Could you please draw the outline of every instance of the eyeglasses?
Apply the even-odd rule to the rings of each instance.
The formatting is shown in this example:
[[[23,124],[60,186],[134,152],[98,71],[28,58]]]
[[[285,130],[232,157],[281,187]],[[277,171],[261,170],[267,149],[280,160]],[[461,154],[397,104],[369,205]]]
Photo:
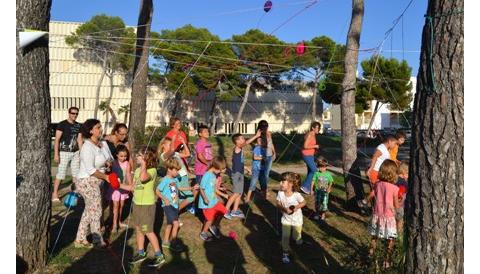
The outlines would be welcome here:
[[[69,114],[76,115],[78,115],[78,112],[69,112]]]

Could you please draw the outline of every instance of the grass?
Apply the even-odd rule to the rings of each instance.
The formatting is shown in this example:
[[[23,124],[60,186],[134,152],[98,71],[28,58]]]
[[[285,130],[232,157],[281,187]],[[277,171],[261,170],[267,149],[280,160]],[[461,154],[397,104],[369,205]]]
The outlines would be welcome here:
[[[367,232],[368,217],[354,212],[348,212],[343,209],[345,190],[342,176],[334,175],[335,186],[331,195],[330,210],[327,214],[327,221],[319,223],[311,219],[314,206],[313,196],[306,196],[307,204],[303,211],[304,215],[303,237],[305,244],[299,248],[292,244],[294,261],[288,265],[281,264],[280,229],[280,214],[274,205],[279,183],[272,179],[269,185],[269,197],[267,201],[256,199],[249,208],[246,204],[242,209],[248,214],[246,222],[237,219],[231,220],[222,219],[221,233],[226,236],[231,231],[235,231],[239,238],[235,241],[227,237],[207,243],[200,240],[198,236],[201,226],[199,218],[188,213],[183,213],[180,218],[184,224],[179,233],[179,237],[188,247],[187,251],[180,253],[165,251],[166,261],[160,271],[164,273],[370,273],[378,273],[375,263],[368,263],[367,254],[370,238]],[[121,259],[126,231],[122,231],[117,235],[106,235],[112,246],[108,250],[77,249],[72,246],[83,208],[80,201],[79,206],[69,213],[58,244],[48,265],[48,273],[123,273]],[[134,232],[129,228],[125,250],[125,269],[127,273],[157,273],[146,266],[146,262],[133,266],[126,263],[136,249]],[[62,204],[55,204],[53,208],[50,237],[52,245],[57,236],[67,210]],[[156,219],[156,234],[162,236],[164,230],[162,209],[158,209]],[[401,266],[402,248],[397,247],[395,261],[397,267],[392,269],[389,273],[396,273]],[[379,243],[376,259],[380,262],[384,250]],[[68,190],[68,180],[61,185],[63,196]],[[152,256],[151,246],[148,244],[148,250]],[[109,211],[105,211],[106,219]]]

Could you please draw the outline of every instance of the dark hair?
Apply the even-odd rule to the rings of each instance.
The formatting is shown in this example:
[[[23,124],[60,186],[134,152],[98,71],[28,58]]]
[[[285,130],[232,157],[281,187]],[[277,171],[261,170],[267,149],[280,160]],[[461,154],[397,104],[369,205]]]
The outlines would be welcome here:
[[[204,130],[206,130],[204,129],[208,130],[208,126],[202,124],[198,126],[197,131],[199,133]]]
[[[237,133],[233,135],[232,137],[232,141],[235,145],[236,143],[236,141],[243,135],[239,133]]]
[[[401,131],[397,131],[395,135],[395,136],[397,140],[401,138],[406,139],[406,135],[405,133]]]
[[[79,110],[80,109],[74,106],[73,106],[69,108],[68,111],[69,112],[72,110],[76,110],[78,113]]]
[[[281,174],[281,180],[283,181],[287,181],[291,183],[292,183],[292,189],[295,193],[296,192],[300,191],[300,184],[301,178],[299,174],[298,173],[290,172],[285,172]]]
[[[326,167],[328,166],[328,164],[327,160],[326,160],[323,158],[320,157],[315,160],[317,168]]]
[[[127,159],[131,158],[130,157],[130,154],[128,149],[125,145],[121,144],[119,144],[118,146],[117,144],[116,151],[118,156],[118,153],[122,152],[126,152],[127,154]]]
[[[124,129],[128,130],[128,126],[127,128],[126,124],[122,123],[116,123],[112,129],[111,134],[113,135],[117,132],[122,128],[126,128]]]
[[[222,156],[215,156],[212,161],[209,167],[209,169],[213,167],[214,168],[220,170],[222,170],[226,168],[226,159]]]
[[[263,148],[267,148],[268,147],[267,132],[268,126],[269,126],[267,121],[265,120],[260,120],[256,129],[261,131],[261,136],[260,136],[262,143],[261,141],[261,145]]]
[[[266,131],[269,125],[267,121],[266,120],[263,120],[259,121],[257,128],[257,130]]]
[[[179,121],[181,120],[177,117],[171,117],[169,121],[169,127],[172,128],[173,128],[174,124],[178,121]]]
[[[87,119],[82,125],[80,130],[80,134],[81,132],[83,138],[89,138],[93,135],[89,132],[98,124],[100,124],[100,121],[96,119]]]
[[[310,126],[310,131],[317,127],[319,127],[320,129],[321,125],[319,122],[315,121],[313,121]]]
[[[158,164],[158,159],[154,150],[154,149],[144,146],[139,149],[139,153],[141,153],[144,157],[144,161],[145,159],[147,169],[150,168],[155,168]]]
[[[392,141],[397,141],[397,138],[392,135],[388,135],[384,138],[383,143],[386,143]]]

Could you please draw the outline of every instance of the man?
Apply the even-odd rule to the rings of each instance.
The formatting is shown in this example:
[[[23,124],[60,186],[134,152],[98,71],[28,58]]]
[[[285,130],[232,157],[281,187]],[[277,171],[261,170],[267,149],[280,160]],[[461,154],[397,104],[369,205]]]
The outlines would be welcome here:
[[[52,195],[52,201],[56,202],[60,201],[58,195],[58,189],[61,182],[65,178],[68,165],[70,165],[72,173],[72,179],[75,184],[76,180],[76,176],[78,172],[80,163],[79,155],[79,151],[83,141],[80,131],[81,124],[76,121],[80,110],[76,107],[70,107],[68,110],[68,118],[58,124],[55,134],[54,151],[54,160],[58,165],[58,169],[54,183],[54,189]]]

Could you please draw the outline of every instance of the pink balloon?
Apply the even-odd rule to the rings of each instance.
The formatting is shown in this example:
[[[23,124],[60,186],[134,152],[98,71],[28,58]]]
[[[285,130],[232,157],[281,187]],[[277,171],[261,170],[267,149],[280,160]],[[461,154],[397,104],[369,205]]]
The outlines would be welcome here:
[[[264,10],[265,12],[269,12],[271,9],[273,5],[273,3],[269,0],[265,2],[264,6]]]
[[[231,239],[236,240],[237,240],[237,235],[235,231],[230,231],[228,235]]]
[[[305,45],[303,41],[299,43],[298,42],[296,49],[297,56],[298,55],[303,55],[305,52]]]

